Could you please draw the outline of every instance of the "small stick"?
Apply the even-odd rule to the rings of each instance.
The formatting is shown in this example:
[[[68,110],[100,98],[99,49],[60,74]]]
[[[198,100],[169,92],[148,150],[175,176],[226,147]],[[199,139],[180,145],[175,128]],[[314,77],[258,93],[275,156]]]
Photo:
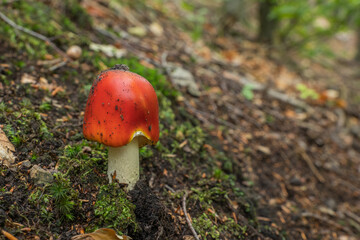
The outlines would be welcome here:
[[[18,25],[6,16],[0,11],[0,18],[8,24],[14,28],[18,30],[26,33],[34,37],[44,41],[48,44],[61,55],[67,59],[68,59],[68,57],[65,52],[64,52],[53,43],[50,39],[45,36],[31,30]]]
[[[182,205],[185,217],[189,227],[192,233],[196,240],[201,240],[198,237],[198,236],[190,221],[190,220],[187,214],[186,205],[186,199],[189,193],[186,191],[182,199]]]
[[[199,110],[192,106],[186,101],[184,101],[185,104],[188,109],[193,112],[196,116],[200,118],[205,122],[210,122],[206,119],[209,119],[225,126],[235,129],[239,129],[241,127],[236,126],[236,125],[229,122],[225,120],[221,119],[220,119],[216,116],[206,112]]]
[[[325,182],[325,178],[323,177],[315,166],[314,164],[303,148],[300,146],[298,146],[297,149],[301,156],[307,164],[310,169],[313,173],[319,182],[323,183]]]
[[[352,212],[348,211],[343,212],[346,214],[344,215],[346,215],[355,221],[359,224],[360,224],[360,217]]]
[[[168,185],[166,184],[165,183],[164,187],[173,193],[175,193],[175,190]]]
[[[335,222],[322,216],[309,212],[304,212],[300,214],[302,215],[300,216],[307,218],[313,218],[326,223],[344,231],[348,233],[349,234],[353,233],[352,232],[350,229]]]
[[[62,67],[67,64],[67,60],[61,62],[57,64],[56,64],[48,69],[51,71],[53,71],[61,67]]]

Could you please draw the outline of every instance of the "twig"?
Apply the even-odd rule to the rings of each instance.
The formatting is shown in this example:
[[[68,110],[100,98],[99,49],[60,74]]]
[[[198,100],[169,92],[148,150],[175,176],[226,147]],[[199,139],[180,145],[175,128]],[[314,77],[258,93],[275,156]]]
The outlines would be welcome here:
[[[37,61],[37,65],[41,65],[39,66],[46,65],[51,65],[58,64],[58,63],[63,61],[62,59],[58,58],[50,60],[41,60]]]
[[[29,222],[28,218],[27,218],[22,214],[20,212],[18,208],[16,208],[16,210],[19,215],[20,216],[26,220],[27,224],[27,226],[30,226],[30,222]]]
[[[316,219],[320,221],[322,221],[339,229],[341,229],[349,234],[353,233],[352,232],[350,229],[335,222],[327,218],[313,213],[308,212],[304,212],[300,215],[303,217],[312,218]]]
[[[0,13],[0,18],[8,24],[14,28],[18,30],[26,33],[34,37],[44,41],[49,45],[61,55],[67,59],[69,59],[65,52],[64,52],[53,43],[50,39],[45,36],[31,30],[18,25],[6,16],[1,12]]]
[[[255,235],[261,238],[262,239],[267,239],[258,231],[252,226],[251,226],[246,218],[238,211],[234,208],[231,202],[231,200],[227,195],[226,197],[228,205],[230,208],[234,213],[236,212],[238,218],[240,222],[241,222],[246,226],[249,231],[249,234],[251,231],[252,235]]]
[[[10,240],[17,240],[19,239],[13,236],[13,235],[9,233],[4,230],[1,230],[1,232],[4,236]]]
[[[294,97],[288,95],[284,93],[278,91],[274,89],[268,88],[267,86],[257,82],[241,76],[235,73],[227,73],[222,76],[226,79],[228,79],[234,81],[244,86],[245,85],[249,86],[255,91],[262,91],[269,96],[276,99],[277,100],[286,103],[295,107],[300,108],[307,111],[313,112],[313,111],[312,107],[308,105],[308,104]]]
[[[345,215],[357,222],[359,225],[360,223],[360,217],[352,212],[348,211],[344,211]]]
[[[229,113],[232,112],[239,117],[244,119],[248,122],[254,125],[258,128],[260,128],[262,127],[260,123],[258,123],[256,119],[254,119],[251,117],[245,114],[239,109],[235,106],[231,104],[227,105],[225,105],[225,107],[228,111]]]
[[[198,237],[198,236],[190,221],[190,220],[187,214],[186,205],[186,199],[189,193],[186,191],[182,199],[182,205],[184,214],[189,227],[192,233],[196,240],[201,240]]]
[[[323,183],[325,182],[325,178],[323,177],[315,166],[311,159],[310,158],[302,147],[298,145],[297,148],[297,149],[301,156],[305,161],[310,169],[313,173],[319,182]]]
[[[159,240],[163,233],[164,228],[161,226],[160,225],[158,229],[161,229],[157,232],[159,232],[157,235],[156,240]]]
[[[175,190],[171,187],[169,185],[165,184],[164,187],[173,193],[175,193]]]
[[[49,68],[49,71],[53,71],[57,69],[62,67],[67,64],[67,60],[65,60],[61,62],[56,64]]]
[[[191,111],[199,118],[205,122],[209,122],[208,119],[209,119],[230,128],[237,129],[241,129],[241,127],[234,124],[225,120],[221,119],[216,116],[206,112],[199,110],[192,106],[186,101],[184,101],[185,104],[187,108]]]

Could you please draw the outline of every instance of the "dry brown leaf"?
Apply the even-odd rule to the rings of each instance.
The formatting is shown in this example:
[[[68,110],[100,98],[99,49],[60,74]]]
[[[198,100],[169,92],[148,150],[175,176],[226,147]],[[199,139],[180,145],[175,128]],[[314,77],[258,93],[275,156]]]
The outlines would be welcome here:
[[[150,31],[156,36],[160,36],[162,35],[164,31],[162,26],[157,22],[153,22],[149,27]]]
[[[226,51],[222,51],[221,54],[224,58],[225,59],[229,62],[236,65],[242,64],[244,61],[243,57],[235,50],[224,50]]]
[[[257,150],[267,155],[270,155],[271,153],[271,152],[270,148],[269,148],[265,146],[257,145],[256,148]]]
[[[21,231],[28,232],[32,231],[31,230],[31,228],[27,227],[23,228],[22,227]]]
[[[53,84],[49,84],[47,79],[43,77],[40,77],[39,82],[37,85],[40,89],[45,90],[47,90],[52,91],[55,86]]]
[[[59,92],[64,92],[65,90],[63,87],[59,86],[55,88],[51,93],[52,96],[54,96]]]
[[[92,43],[90,45],[90,49],[97,52],[101,52],[105,54],[106,56],[111,57],[121,58],[127,54],[127,50],[124,48],[120,49],[112,45],[109,45]]]
[[[278,90],[282,90],[284,91],[299,83],[299,82],[298,78],[295,73],[291,72],[286,68],[284,66],[280,66],[279,69],[279,71],[276,77],[274,78],[274,82]]]
[[[15,152],[15,148],[13,145],[9,140],[1,128],[0,130],[0,161],[7,166],[9,166],[15,162],[15,157],[13,154],[14,150]]]
[[[131,240],[131,238],[127,236],[124,235],[122,236],[117,235],[115,231],[113,229],[101,228],[92,233],[79,235],[75,236],[70,239],[75,240]]]
[[[211,87],[210,89],[206,90],[206,93],[213,94],[218,94],[222,93],[222,92],[221,88],[217,87]]]
[[[211,61],[212,59],[212,53],[210,48],[206,46],[202,46],[200,47],[195,49],[195,53],[201,57],[205,60],[207,61]]]
[[[35,77],[30,75],[26,73],[22,75],[20,82],[23,84],[35,84],[36,82]]]
[[[347,106],[347,102],[343,99],[338,99],[335,101],[335,105],[338,107],[342,108],[346,108]]]
[[[140,64],[146,67],[151,69],[155,69],[155,66],[147,61],[143,60],[140,60]]]
[[[105,18],[110,17],[113,15],[111,11],[110,11],[106,8],[101,6],[100,4],[95,1],[83,1],[82,4],[82,6],[86,11],[89,15],[96,17],[100,17]]]

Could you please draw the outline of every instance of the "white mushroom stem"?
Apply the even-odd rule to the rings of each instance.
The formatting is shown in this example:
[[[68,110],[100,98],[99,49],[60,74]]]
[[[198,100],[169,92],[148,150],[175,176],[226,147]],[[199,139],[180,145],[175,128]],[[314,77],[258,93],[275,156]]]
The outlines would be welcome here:
[[[116,171],[116,179],[118,179],[119,183],[124,183],[128,184],[128,190],[132,190],[139,178],[139,150],[138,137],[135,137],[130,143],[124,146],[115,148],[113,147],[109,147],[108,152],[108,173],[109,181],[112,182],[112,177]]]

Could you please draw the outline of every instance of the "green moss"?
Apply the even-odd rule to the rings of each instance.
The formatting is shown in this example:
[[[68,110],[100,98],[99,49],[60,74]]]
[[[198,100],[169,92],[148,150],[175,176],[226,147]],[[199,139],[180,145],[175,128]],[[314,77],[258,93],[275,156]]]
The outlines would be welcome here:
[[[76,206],[79,207],[78,197],[76,192],[71,186],[70,180],[63,174],[58,173],[54,175],[55,179],[53,184],[42,187],[38,187],[29,195],[28,199],[29,203],[35,207],[39,213],[41,217],[44,222],[49,223],[55,220],[58,225],[64,222],[74,220],[74,210]]]
[[[6,124],[3,129],[5,133],[11,142],[16,146],[20,146],[23,141],[22,137],[19,132],[14,130],[14,129],[11,124]]]
[[[238,237],[236,238],[238,239],[246,239],[247,235],[246,230],[247,232],[247,228],[246,226],[242,226],[234,221],[232,218],[229,218],[219,227],[221,232],[225,234],[229,234],[232,236]]]
[[[212,204],[214,201],[223,202],[225,201],[225,197],[227,196],[227,192],[222,189],[221,186],[216,186],[209,189],[207,189],[204,187],[200,189],[192,188],[193,193],[191,196],[192,199],[199,202],[200,206],[205,210],[209,208]]]
[[[81,44],[84,40],[72,33],[77,30],[72,20],[71,20],[49,5],[48,5],[41,1],[31,0],[19,0],[8,6],[5,11],[8,18],[15,22],[18,25],[38,33],[53,40],[59,47],[64,44],[68,45],[73,44]],[[0,25],[0,38],[8,42],[14,48],[25,51],[31,56],[37,58],[41,58],[48,53],[54,53],[54,50],[46,42],[21,31],[16,30],[11,26],[5,23]],[[88,26],[92,26],[89,23],[90,20],[85,21],[85,19],[90,19],[85,17],[85,10],[80,15],[79,4],[72,4],[78,7],[68,8],[71,9],[75,9],[75,12],[71,11],[69,13],[73,14],[78,13],[78,19],[73,19],[83,21]],[[20,68],[24,67],[25,63],[20,61],[16,66]],[[59,36],[63,36],[60,39]]]
[[[42,2],[32,1],[16,1],[13,6],[13,9],[9,9],[7,12],[7,16],[11,19],[17,24],[24,27],[40,33],[47,36],[53,36],[59,34],[58,29],[54,28],[52,24],[50,24],[50,18],[51,14],[47,14],[53,12],[46,6]],[[9,40],[10,44],[14,47],[20,50],[25,50],[32,55],[39,53],[43,55],[47,53],[47,48],[45,43],[38,39],[31,37],[27,34],[20,32],[20,33],[12,27],[6,24],[2,24],[0,28],[0,34],[1,38],[5,40]]]
[[[173,110],[172,109],[172,104],[171,100],[165,97],[159,97],[159,106],[160,110],[159,115],[160,123],[161,123],[160,127],[161,133],[164,128],[165,124],[170,125],[174,123],[175,119],[175,114]],[[158,94],[157,94],[158,96],[160,95]]]
[[[152,157],[154,153],[153,152],[152,148],[147,146],[140,148],[139,153],[140,151],[140,156],[143,158],[148,158]]]
[[[126,193],[122,190],[115,184],[110,184],[101,187],[99,192],[97,198],[94,208],[94,212],[97,217],[95,221],[97,226],[102,227],[114,228],[117,232],[122,232],[130,227],[136,230],[138,228],[134,212],[135,206],[127,198]]]
[[[52,108],[51,102],[44,102],[39,106],[39,110],[43,112],[46,112],[51,110]]]
[[[69,176],[82,176],[80,180],[83,183],[97,182],[98,183],[102,182],[102,178],[99,174],[105,174],[107,166],[106,160],[107,158],[107,154],[103,145],[97,143],[84,140],[84,141],[72,145],[68,145],[64,148],[62,156],[60,156],[59,165],[59,169],[64,172]]]
[[[3,105],[3,110],[0,116],[5,124],[4,130],[9,139],[15,146],[19,146],[24,143],[28,140],[29,136],[35,132],[39,138],[43,140],[48,139],[52,137],[52,133],[49,132],[46,122],[42,118],[40,114],[34,110],[34,106],[29,99],[23,98],[19,105],[22,107],[19,111],[14,111],[13,107]]]
[[[215,218],[216,218],[215,214],[209,213],[210,214],[203,213],[198,217],[193,219],[193,225],[198,234],[200,234],[204,240],[209,239],[227,239],[236,237],[236,239],[246,239],[247,233],[246,234],[247,228],[246,226],[242,226],[234,221],[232,218],[227,218],[223,221],[219,221],[218,220],[216,224]]]
[[[198,217],[193,219],[193,225],[198,234],[202,235],[202,239],[206,240],[210,238],[208,237],[212,237],[209,239],[220,239],[220,233],[217,226],[213,223],[207,214],[204,213]]]
[[[6,102],[0,102],[0,112],[1,114],[5,114],[9,109],[5,103]]]
[[[55,180],[53,184],[48,188],[49,192],[52,197],[55,208],[57,210],[59,217],[60,215],[60,220],[73,220],[74,218],[73,212],[74,212],[75,207],[77,199],[78,199],[77,194],[74,189],[71,188],[71,186],[70,179],[68,178],[64,175],[60,173],[56,174],[54,174]]]
[[[201,148],[204,144],[206,135],[203,131],[199,126],[195,126],[189,122],[187,121],[178,125],[177,126],[175,130],[175,137],[180,141],[182,141],[186,139],[189,141],[189,145],[192,150],[196,152],[199,152]]]
[[[63,22],[66,29],[73,31],[75,30],[75,26],[74,26],[73,22],[77,23],[79,27],[86,29],[92,28],[91,27],[93,23],[92,18],[87,13],[84,8],[80,5],[78,0],[66,0],[67,1],[64,1],[65,14],[69,17],[67,18],[63,17]]]

